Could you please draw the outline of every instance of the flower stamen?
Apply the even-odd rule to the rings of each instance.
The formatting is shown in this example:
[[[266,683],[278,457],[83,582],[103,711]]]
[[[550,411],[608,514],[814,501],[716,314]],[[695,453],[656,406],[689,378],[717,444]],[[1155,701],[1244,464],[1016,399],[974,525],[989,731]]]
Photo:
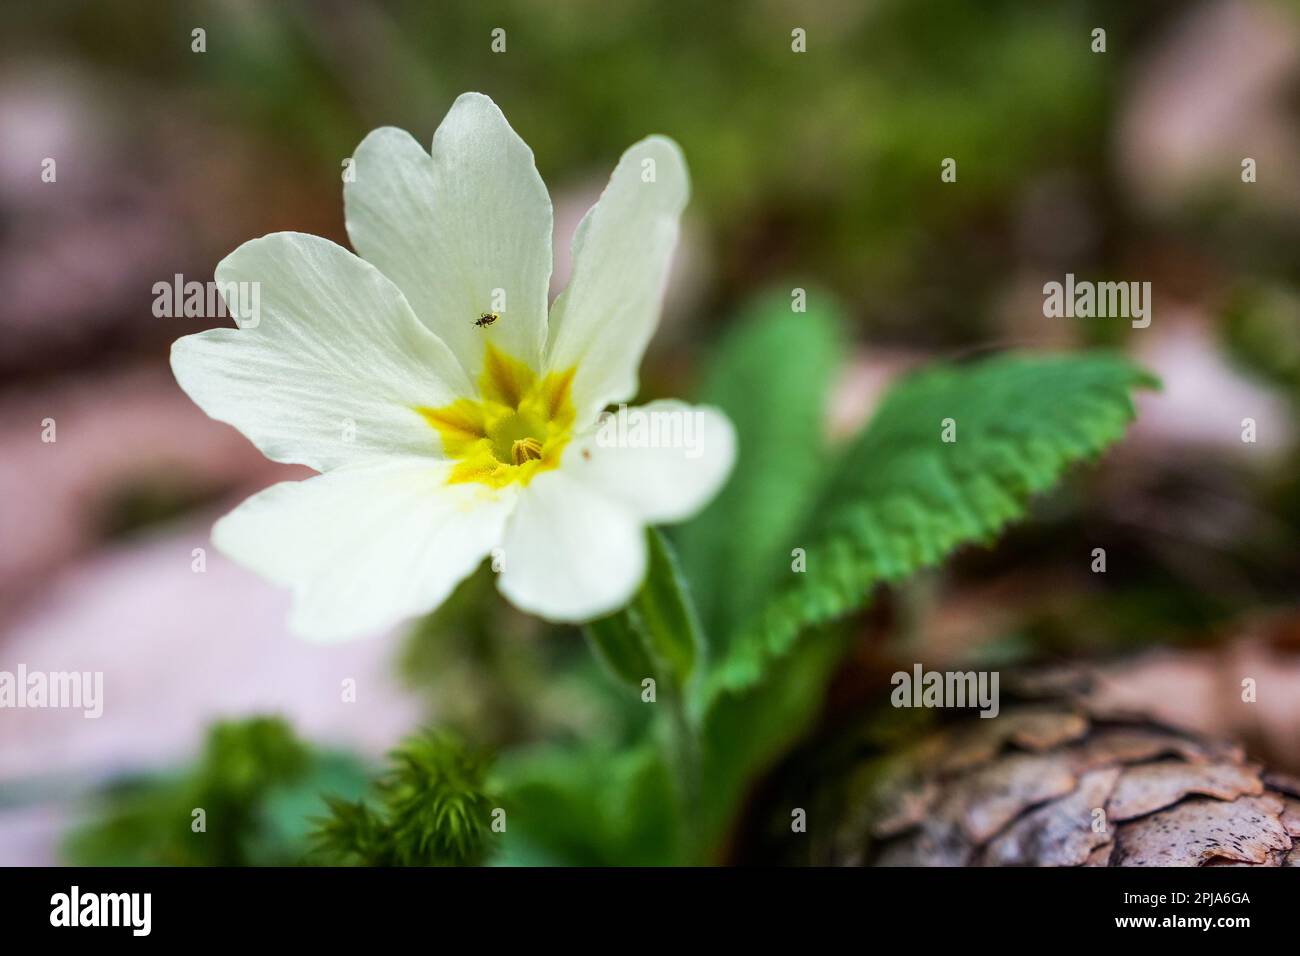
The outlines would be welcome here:
[[[488,346],[477,398],[462,398],[442,407],[418,407],[414,409],[438,432],[444,453],[455,462],[448,479],[449,483],[477,482],[498,488],[514,483],[527,484],[537,473],[557,467],[572,434],[575,412],[571,394],[574,369],[540,375],[526,364]]]
[[[542,445],[536,438],[529,437],[514,441],[512,448],[513,464],[521,465],[530,460],[540,460],[542,456]]]

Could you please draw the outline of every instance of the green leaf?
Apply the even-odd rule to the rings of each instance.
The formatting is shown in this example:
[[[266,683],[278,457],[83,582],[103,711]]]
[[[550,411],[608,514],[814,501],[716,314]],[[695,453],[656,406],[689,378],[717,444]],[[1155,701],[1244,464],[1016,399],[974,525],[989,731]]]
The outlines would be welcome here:
[[[723,862],[719,857],[730,828],[753,782],[807,731],[820,711],[826,684],[841,659],[847,642],[844,628],[831,625],[806,634],[798,653],[789,655],[780,669],[766,675],[763,680],[742,689],[723,691],[713,699],[702,726],[702,825],[704,862]]]
[[[762,598],[781,570],[770,557],[786,541],[810,502],[825,461],[824,423],[828,387],[840,358],[839,320],[826,296],[811,292],[806,313],[792,313],[790,295],[776,292],[758,302],[723,341],[702,385],[701,401],[722,408],[738,430],[738,456],[733,475],[724,490],[699,517],[674,531],[683,567],[692,584],[699,617],[713,654],[720,653],[733,630]]]
[[[700,644],[699,628],[687,585],[671,545],[659,530],[651,528],[647,533],[648,561],[646,580],[636,600],[636,609],[652,653],[666,662],[675,676],[678,686],[684,686],[691,674]]]
[[[834,620],[865,605],[876,584],[901,579],[940,560],[963,543],[987,541],[1007,523],[1022,516],[1031,496],[1050,487],[1071,463],[1094,456],[1121,436],[1134,415],[1131,391],[1157,382],[1121,356],[1100,353],[1053,357],[1008,355],[967,366],[937,368],[907,379],[889,393],[869,427],[851,445],[817,497],[818,506],[802,532],[789,536],[763,558],[784,575],[774,597],[746,624],[712,675],[711,690],[746,687],[759,681],[775,659],[787,653],[805,627]],[[806,550],[806,572],[792,574],[790,550],[797,547]],[[946,419],[955,422],[955,442],[941,440]]]
[[[672,778],[658,750],[649,741],[630,749],[610,749],[593,743],[580,748],[541,747],[503,755],[497,773],[509,807],[509,823],[498,863],[507,864],[614,866],[666,865],[683,862],[679,821]]]
[[[596,655],[618,679],[630,685],[636,686],[647,677],[658,677],[655,665],[650,659],[640,624],[631,608],[626,608],[606,617],[587,623],[584,631]]]
[[[647,569],[644,583],[626,609],[587,624],[586,632],[598,654],[618,677],[632,685],[639,685],[644,678],[671,679],[675,687],[682,688],[691,675],[700,642],[699,629],[684,578],[670,544],[659,530],[647,529]]]

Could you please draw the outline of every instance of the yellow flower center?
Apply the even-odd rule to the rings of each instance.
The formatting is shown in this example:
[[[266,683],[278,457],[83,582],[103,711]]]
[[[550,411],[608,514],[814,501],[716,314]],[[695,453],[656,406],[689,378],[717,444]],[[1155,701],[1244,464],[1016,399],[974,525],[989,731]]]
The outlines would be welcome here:
[[[576,412],[570,395],[574,369],[541,377],[527,365],[488,346],[480,382],[480,399],[463,398],[440,408],[420,407],[415,408],[439,434],[445,453],[455,461],[448,483],[479,482],[498,489],[515,482],[526,484],[538,473],[558,466],[563,449],[571,438]]]

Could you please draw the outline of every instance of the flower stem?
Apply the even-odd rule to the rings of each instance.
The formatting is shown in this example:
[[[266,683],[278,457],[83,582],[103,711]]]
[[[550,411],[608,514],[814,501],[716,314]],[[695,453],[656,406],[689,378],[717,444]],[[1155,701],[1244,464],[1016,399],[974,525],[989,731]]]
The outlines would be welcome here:
[[[700,823],[702,810],[700,786],[700,749],[697,729],[688,712],[685,695],[680,688],[674,687],[665,702],[668,709],[668,748],[670,752],[670,764],[675,772],[681,810],[681,835],[684,863],[694,863],[703,852]]]
[[[683,856],[690,861],[702,856],[701,752],[698,728],[689,711],[686,689],[702,643],[695,609],[671,546],[661,533],[653,529],[648,532],[649,561],[646,578],[639,592],[625,610],[587,625],[587,633],[596,652],[622,681],[643,690],[646,677],[655,680],[655,701],[662,701],[667,710],[664,728],[668,764],[675,779],[679,805]]]

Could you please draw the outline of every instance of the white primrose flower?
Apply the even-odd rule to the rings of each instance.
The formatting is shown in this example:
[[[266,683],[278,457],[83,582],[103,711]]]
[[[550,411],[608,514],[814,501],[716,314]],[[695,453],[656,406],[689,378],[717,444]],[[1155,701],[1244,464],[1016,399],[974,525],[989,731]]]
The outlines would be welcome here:
[[[645,577],[645,525],[684,520],[706,504],[726,479],[734,460],[734,431],[720,411],[663,400],[643,407],[649,418],[685,421],[690,442],[649,440],[636,429],[601,430],[601,411],[636,394],[639,361],[655,326],[689,183],[680,149],[666,137],[650,136],[624,152],[604,192],[575,231],[572,280],[548,311],[553,206],[528,149],[490,98],[469,92],[458,99],[434,135],[431,155],[403,130],[378,128],[359,144],[344,195],[347,233],[359,256],[321,237],[280,232],[243,244],[218,265],[215,276],[237,325],[179,338],[170,361],[180,387],[211,417],[237,427],[271,460],[307,465],[323,474],[271,486],[217,522],[212,539],[225,555],[293,591],[292,628],[306,636],[331,639],[371,631],[433,609],[490,554],[501,591],[515,606],[554,621],[584,621],[619,609]]]

